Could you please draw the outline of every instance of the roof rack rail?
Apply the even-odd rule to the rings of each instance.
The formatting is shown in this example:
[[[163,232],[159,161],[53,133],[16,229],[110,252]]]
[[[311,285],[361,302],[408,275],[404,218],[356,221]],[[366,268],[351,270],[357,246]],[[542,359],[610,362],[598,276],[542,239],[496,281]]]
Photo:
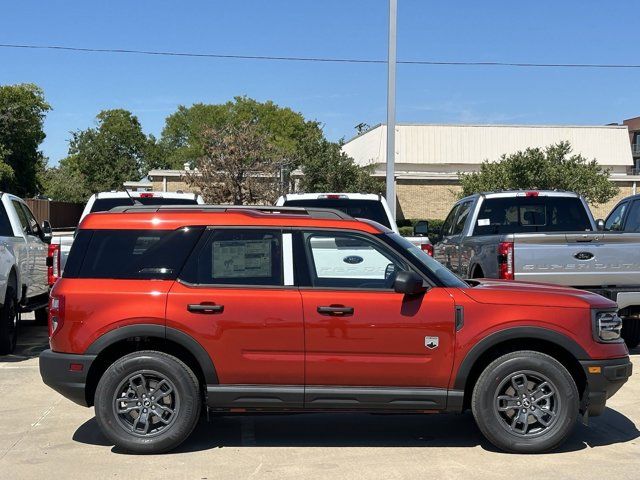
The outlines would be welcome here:
[[[120,206],[110,209],[109,212],[118,213],[132,212],[139,213],[149,213],[165,211],[198,211],[217,212],[222,213],[236,211],[244,211],[249,212],[294,215],[306,215],[315,219],[332,219],[355,220],[353,217],[337,209],[297,207],[273,206],[235,205],[173,205],[143,206]]]

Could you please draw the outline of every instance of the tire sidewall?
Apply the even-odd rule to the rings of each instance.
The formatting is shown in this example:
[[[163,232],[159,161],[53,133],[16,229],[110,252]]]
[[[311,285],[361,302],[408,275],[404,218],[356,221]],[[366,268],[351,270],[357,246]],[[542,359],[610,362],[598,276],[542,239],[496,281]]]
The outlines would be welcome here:
[[[0,312],[0,353],[5,354],[11,354],[15,349],[17,342],[19,323],[19,314],[17,308],[17,300],[14,292],[12,288],[8,288],[5,294],[5,302]],[[10,318],[8,313],[12,306],[14,313],[14,318]],[[11,324],[15,322],[15,325],[12,332]]]
[[[95,407],[96,419],[103,432],[115,445],[133,453],[160,453],[173,449],[183,442],[192,432],[200,416],[201,401],[197,382],[193,373],[186,365],[174,357],[164,354],[145,352],[128,355],[118,360],[107,369],[100,380],[95,395]],[[155,371],[163,375],[172,382],[175,387],[180,400],[180,406],[175,421],[165,430],[153,436],[145,437],[136,436],[127,432],[116,416],[113,407],[113,401],[116,390],[123,380],[142,370],[150,370]]]
[[[480,378],[474,390],[473,412],[479,427],[485,436],[495,445],[505,450],[522,453],[539,453],[553,449],[564,441],[575,425],[579,408],[579,395],[573,379],[567,370],[557,361],[547,355],[531,353],[525,356],[508,355],[490,365]],[[560,399],[558,413],[559,417],[549,430],[535,437],[525,438],[508,431],[500,422],[503,422],[495,408],[497,389],[505,379],[517,372],[526,370],[542,374],[549,379],[556,389],[556,394]]]

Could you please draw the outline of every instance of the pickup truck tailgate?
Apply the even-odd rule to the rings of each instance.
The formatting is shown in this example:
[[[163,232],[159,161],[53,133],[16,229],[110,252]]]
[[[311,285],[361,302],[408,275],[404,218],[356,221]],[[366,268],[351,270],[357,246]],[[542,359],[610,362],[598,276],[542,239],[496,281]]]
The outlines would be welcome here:
[[[609,232],[576,232],[578,233],[515,234],[513,239],[514,245],[514,271],[516,280],[550,283],[579,287],[640,285],[640,234]]]

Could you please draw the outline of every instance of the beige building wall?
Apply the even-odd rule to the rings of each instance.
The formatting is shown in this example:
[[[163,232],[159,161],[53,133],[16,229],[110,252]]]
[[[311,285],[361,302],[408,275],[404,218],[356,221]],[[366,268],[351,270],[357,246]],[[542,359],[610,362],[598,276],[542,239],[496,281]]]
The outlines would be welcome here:
[[[397,213],[398,218],[412,219],[444,219],[457,199],[457,194],[462,190],[456,181],[438,180],[434,181],[424,180],[407,180],[399,179],[396,186],[397,202]]]

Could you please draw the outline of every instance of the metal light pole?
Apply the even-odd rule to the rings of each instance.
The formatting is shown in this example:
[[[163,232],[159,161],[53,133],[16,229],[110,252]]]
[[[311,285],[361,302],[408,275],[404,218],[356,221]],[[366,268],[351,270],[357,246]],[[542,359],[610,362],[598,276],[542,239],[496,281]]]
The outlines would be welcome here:
[[[387,100],[387,143],[386,166],[386,199],[390,209],[393,219],[396,219],[395,169],[395,136],[396,114],[395,98],[396,96],[396,57],[397,23],[397,0],[389,0],[389,28],[388,51],[388,77]]]

